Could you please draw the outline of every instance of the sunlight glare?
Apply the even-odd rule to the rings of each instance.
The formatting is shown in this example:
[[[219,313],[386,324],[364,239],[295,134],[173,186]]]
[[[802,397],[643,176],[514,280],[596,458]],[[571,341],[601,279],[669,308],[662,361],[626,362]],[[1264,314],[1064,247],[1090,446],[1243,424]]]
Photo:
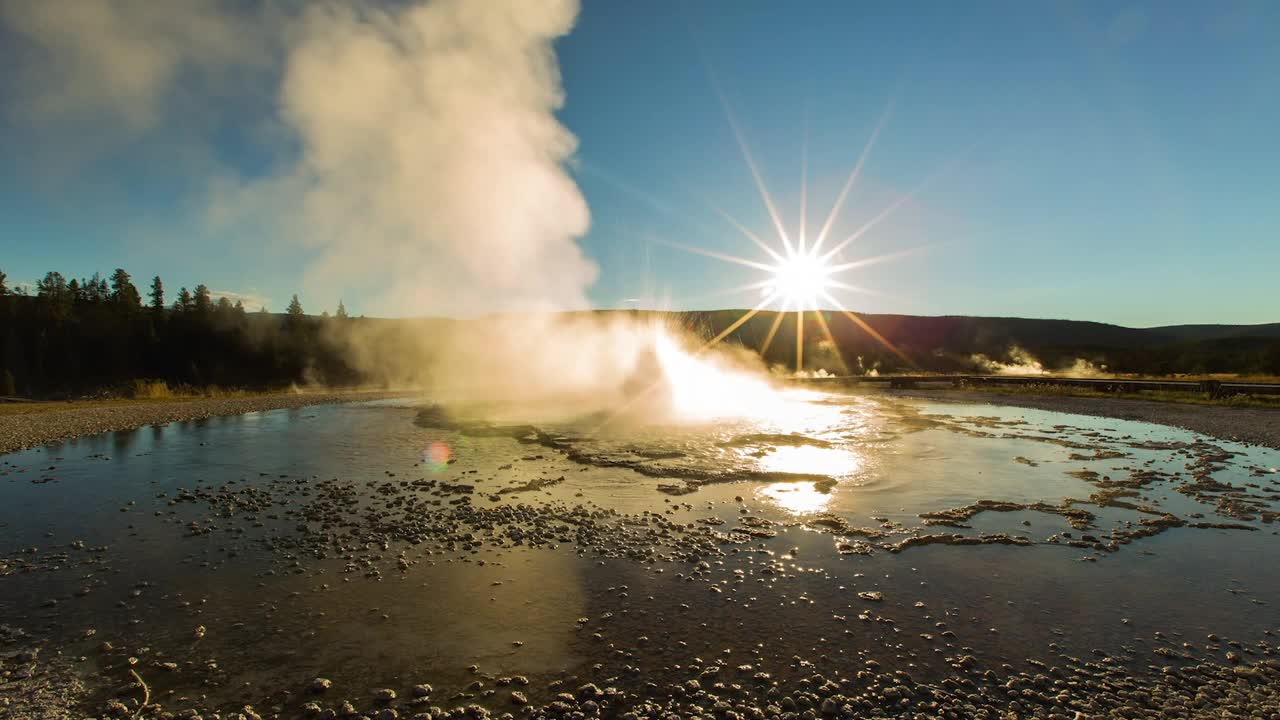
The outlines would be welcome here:
[[[772,297],[778,298],[799,310],[816,309],[817,299],[828,291],[832,269],[814,254],[806,253],[792,256],[772,268],[773,275],[770,284],[766,286],[766,292]]]
[[[844,449],[807,446],[782,446],[773,449],[759,461],[760,468],[769,472],[825,475],[835,478],[848,477],[855,474],[861,466],[862,461],[859,455]]]
[[[667,334],[659,333],[655,340],[655,350],[666,381],[669,385],[673,408],[681,417],[691,420],[706,420],[729,417],[749,417],[772,413],[785,401],[782,394],[761,377],[744,371],[722,366],[710,359],[693,355],[683,349]]]
[[[767,485],[757,491],[758,495],[779,506],[792,514],[801,515],[823,512],[827,510],[832,498],[830,493],[818,490],[814,482],[780,482]]]

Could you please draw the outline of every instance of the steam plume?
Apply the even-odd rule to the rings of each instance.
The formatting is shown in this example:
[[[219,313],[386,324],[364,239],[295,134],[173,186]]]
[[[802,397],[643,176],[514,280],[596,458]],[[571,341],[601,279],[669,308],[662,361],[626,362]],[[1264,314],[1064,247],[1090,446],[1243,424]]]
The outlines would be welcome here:
[[[20,76],[36,124],[51,115],[116,125],[141,153],[161,135],[174,135],[214,157],[219,149],[210,136],[180,132],[194,113],[221,114],[225,121],[245,123],[253,114],[234,111],[253,98],[212,92],[244,81],[276,98],[264,127],[245,135],[262,140],[268,169],[247,170],[231,161],[209,163],[207,192],[194,200],[215,241],[244,236],[291,244],[305,269],[303,296],[311,308],[360,295],[367,314],[458,316],[500,312],[474,321],[408,324],[348,323],[344,338],[358,364],[391,382],[420,384],[470,401],[583,397],[594,409],[617,402],[620,389],[662,329],[626,318],[553,314],[589,306],[585,295],[597,271],[577,243],[591,220],[585,200],[567,170],[577,140],[555,117],[565,100],[553,43],[573,29],[578,0],[430,0],[378,3],[347,0],[246,4],[231,0],[154,3],[146,0],[0,0],[0,19],[50,62],[33,62]]]
[[[285,60],[280,93],[283,119],[301,147],[294,163],[269,177],[222,185],[217,196],[214,219],[249,218],[272,225],[282,235],[307,244],[318,256],[306,272],[308,295],[327,298],[335,287],[358,287],[373,297],[371,312],[424,312],[454,314],[499,310],[555,310],[586,307],[585,291],[597,272],[575,243],[590,223],[586,202],[563,166],[576,149],[576,140],[554,116],[564,99],[552,43],[571,29],[578,9],[575,0],[435,0],[391,12],[346,4],[311,7],[295,24],[295,41]]]

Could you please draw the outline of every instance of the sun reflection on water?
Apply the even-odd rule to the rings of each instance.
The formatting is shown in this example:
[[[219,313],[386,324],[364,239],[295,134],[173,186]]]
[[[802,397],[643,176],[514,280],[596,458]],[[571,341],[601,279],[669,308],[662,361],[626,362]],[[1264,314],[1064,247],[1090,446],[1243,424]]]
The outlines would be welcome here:
[[[757,495],[793,514],[809,514],[827,511],[832,501],[833,493],[842,479],[846,480],[856,474],[863,464],[859,454],[846,449],[808,446],[782,446],[773,448],[757,460],[761,469],[771,472],[825,475],[833,479],[829,482],[817,481],[799,481],[770,483],[757,489]]]
[[[779,506],[786,511],[796,514],[812,514],[826,511],[831,502],[832,493],[819,490],[814,482],[780,482],[763,486],[757,490],[757,495]]]
[[[826,475],[835,479],[853,475],[861,467],[861,457],[855,453],[845,449],[803,446],[783,446],[774,448],[758,460],[760,468],[769,472],[815,474]]]

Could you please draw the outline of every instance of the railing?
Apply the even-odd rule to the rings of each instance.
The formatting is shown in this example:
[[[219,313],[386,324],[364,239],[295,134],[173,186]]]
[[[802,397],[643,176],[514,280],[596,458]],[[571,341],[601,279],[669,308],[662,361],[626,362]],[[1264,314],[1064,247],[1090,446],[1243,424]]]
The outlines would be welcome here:
[[[798,382],[813,383],[858,384],[864,383],[888,384],[890,388],[911,388],[923,383],[948,383],[958,387],[1043,386],[1082,387],[1104,392],[1123,393],[1136,393],[1153,390],[1167,390],[1205,393],[1215,398],[1238,394],[1280,395],[1280,383],[1208,380],[1129,379],[1121,378],[1083,378],[1052,376],[974,375],[949,375],[919,376],[885,375],[881,376],[836,376],[817,378],[798,378]]]

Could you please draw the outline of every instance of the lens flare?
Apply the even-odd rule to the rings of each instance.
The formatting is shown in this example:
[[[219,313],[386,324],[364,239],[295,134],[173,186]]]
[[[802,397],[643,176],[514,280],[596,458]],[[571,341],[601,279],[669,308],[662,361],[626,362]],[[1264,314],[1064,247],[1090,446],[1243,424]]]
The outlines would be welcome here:
[[[771,280],[764,290],[767,297],[781,299],[785,304],[798,310],[808,310],[817,309],[818,298],[825,294],[831,286],[830,277],[833,269],[815,254],[807,253],[792,256],[773,267]]]
[[[440,472],[447,468],[453,461],[453,451],[449,444],[443,441],[433,441],[422,451],[422,459],[423,465],[433,472]]]

